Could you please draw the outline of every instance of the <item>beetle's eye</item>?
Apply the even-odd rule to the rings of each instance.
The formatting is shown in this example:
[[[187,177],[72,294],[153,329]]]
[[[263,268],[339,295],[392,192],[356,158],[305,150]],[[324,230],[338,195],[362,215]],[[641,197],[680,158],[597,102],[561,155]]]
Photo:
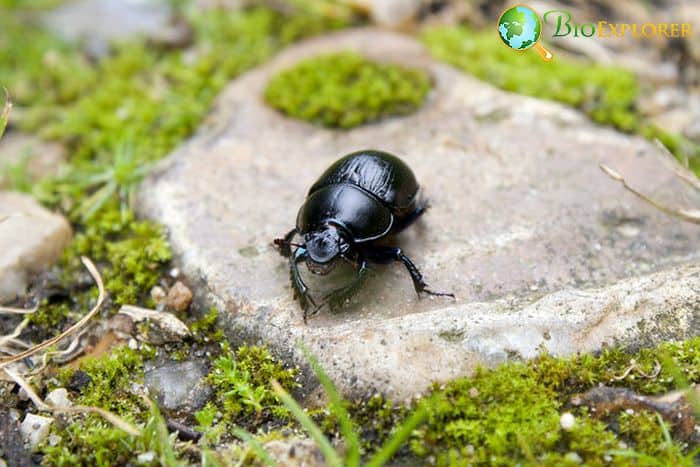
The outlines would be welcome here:
[[[310,257],[315,263],[326,263],[336,258],[339,253],[337,239],[330,235],[317,235],[306,242],[306,247]]]

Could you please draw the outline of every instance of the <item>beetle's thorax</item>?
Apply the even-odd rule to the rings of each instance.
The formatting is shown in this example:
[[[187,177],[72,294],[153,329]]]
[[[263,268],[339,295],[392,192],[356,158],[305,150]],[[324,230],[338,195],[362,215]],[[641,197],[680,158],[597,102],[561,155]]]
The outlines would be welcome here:
[[[347,235],[343,229],[333,224],[325,224],[324,226],[316,230],[304,234],[305,247],[308,252],[306,262],[308,267],[313,273],[322,275],[330,272],[335,266],[338,259],[349,249],[349,245],[346,239]]]

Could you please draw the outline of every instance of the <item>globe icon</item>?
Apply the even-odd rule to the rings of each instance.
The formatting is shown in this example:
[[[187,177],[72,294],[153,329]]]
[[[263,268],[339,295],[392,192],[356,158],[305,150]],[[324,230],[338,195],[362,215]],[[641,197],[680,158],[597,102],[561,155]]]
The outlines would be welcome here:
[[[505,10],[501,16],[498,23],[498,31],[501,38],[506,45],[515,50],[524,50],[528,49],[536,44],[541,34],[541,24],[538,15],[531,8],[521,5],[517,5]]]
[[[553,54],[548,50],[538,41],[542,30],[542,26],[538,15],[529,7],[522,5],[516,5],[505,10],[500,17],[498,23],[498,32],[501,39],[506,45],[512,49],[520,51],[526,50],[532,47],[536,50],[543,60],[550,61],[553,59]]]

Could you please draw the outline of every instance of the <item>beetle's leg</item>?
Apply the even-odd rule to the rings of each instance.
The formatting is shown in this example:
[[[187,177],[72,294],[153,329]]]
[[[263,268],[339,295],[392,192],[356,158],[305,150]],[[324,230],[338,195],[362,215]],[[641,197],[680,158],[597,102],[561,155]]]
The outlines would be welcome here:
[[[404,254],[400,248],[388,247],[373,247],[371,250],[378,262],[385,262],[388,260],[399,261],[403,263],[411,276],[416,292],[420,298],[420,293],[425,293],[429,295],[438,296],[447,296],[455,298],[454,294],[443,292],[437,292],[430,290],[425,282],[421,273],[415,264]]]
[[[305,248],[299,246],[295,251],[292,258],[290,260],[290,273],[293,287],[295,291],[295,297],[298,298],[304,311],[304,320],[306,323],[308,305],[309,303],[316,308],[316,304],[312,297],[308,292],[308,288],[304,282],[299,271],[298,263],[305,260],[307,256],[307,252]]]
[[[297,229],[295,228],[290,231],[281,239],[274,239],[273,243],[278,247],[281,255],[285,257],[290,257],[292,253],[291,252],[291,247],[290,243],[293,238],[297,233]]]
[[[362,284],[368,271],[367,263],[364,258],[360,258],[358,270],[354,279],[347,285],[331,292],[324,297],[324,301],[320,307],[313,311],[313,315],[324,305],[328,303],[331,308],[334,308],[342,304],[345,299],[353,295]]]

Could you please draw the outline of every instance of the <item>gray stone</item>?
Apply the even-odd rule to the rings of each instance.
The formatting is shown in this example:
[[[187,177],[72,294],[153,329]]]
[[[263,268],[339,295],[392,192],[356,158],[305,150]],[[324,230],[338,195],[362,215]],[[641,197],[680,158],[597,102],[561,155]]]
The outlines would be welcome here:
[[[162,364],[152,365],[145,370],[144,382],[150,393],[155,396],[161,407],[167,410],[181,410],[192,412],[202,407],[212,394],[211,387],[207,385],[205,378],[208,373],[209,368],[206,360],[192,360],[182,362],[172,361]]]
[[[28,413],[20,426],[20,432],[27,443],[31,448],[35,448],[47,438],[50,430],[50,426],[54,420],[52,417],[47,417]]]
[[[46,396],[45,401],[47,404],[57,407],[68,407],[72,405],[71,401],[68,397],[68,393],[67,389],[63,388],[57,388],[52,391]]]
[[[503,92],[430,58],[419,43],[408,37],[369,29],[344,32],[292,46],[268,64],[240,77],[226,88],[200,132],[171,155],[142,187],[140,211],[166,225],[183,272],[193,282],[196,297],[219,308],[222,324],[232,341],[264,341],[278,354],[296,363],[304,363],[296,344],[302,340],[346,394],[361,394],[376,388],[396,400],[410,396],[432,383],[470,373],[476,366],[536,355],[543,347],[559,355],[594,350],[613,343],[639,345],[698,334],[700,293],[699,231],[640,202],[599,170],[601,161],[624,174],[630,183],[675,206],[683,196],[683,187],[658,156],[658,148],[642,139],[594,125],[580,113],[558,104]],[[325,310],[305,324],[291,291],[287,264],[270,243],[293,227],[296,213],[313,181],[340,155],[367,147],[389,150],[411,164],[432,203],[424,218],[395,241],[417,262],[432,288],[454,292],[458,299],[417,299],[405,269],[399,265],[376,268],[376,274],[342,310],[332,313]],[[435,88],[425,106],[413,115],[345,131],[333,131],[284,117],[264,104],[261,94],[270,75],[302,58],[341,49],[356,49],[369,57],[423,67],[431,73]]]
[[[66,150],[61,144],[54,142],[46,142],[34,136],[14,131],[3,134],[0,140],[0,189],[8,187],[8,181],[5,175],[11,167],[23,166],[29,181],[33,182],[56,174],[65,161],[66,157]]]
[[[326,465],[322,453],[313,440],[309,439],[289,438],[291,439],[277,440],[270,441],[264,444],[264,449],[272,458],[278,467],[321,467]]]
[[[59,215],[51,212],[41,206],[30,196],[13,192],[0,192],[0,303],[10,301],[23,294],[31,276],[50,266],[60,255],[64,247],[69,243],[72,234],[70,226],[66,219]]]
[[[367,11],[370,18],[373,22],[379,25],[394,28],[408,25],[415,21],[422,6],[428,3],[421,0],[353,0],[355,6]]]
[[[99,57],[105,55],[108,51],[110,42],[128,39],[134,36],[146,36],[153,39],[177,42],[170,37],[183,33],[177,30],[181,26],[173,22],[172,10],[167,1],[159,0],[79,0],[66,3],[47,13],[43,18],[47,27],[66,40],[74,42],[83,41],[89,54]]]

